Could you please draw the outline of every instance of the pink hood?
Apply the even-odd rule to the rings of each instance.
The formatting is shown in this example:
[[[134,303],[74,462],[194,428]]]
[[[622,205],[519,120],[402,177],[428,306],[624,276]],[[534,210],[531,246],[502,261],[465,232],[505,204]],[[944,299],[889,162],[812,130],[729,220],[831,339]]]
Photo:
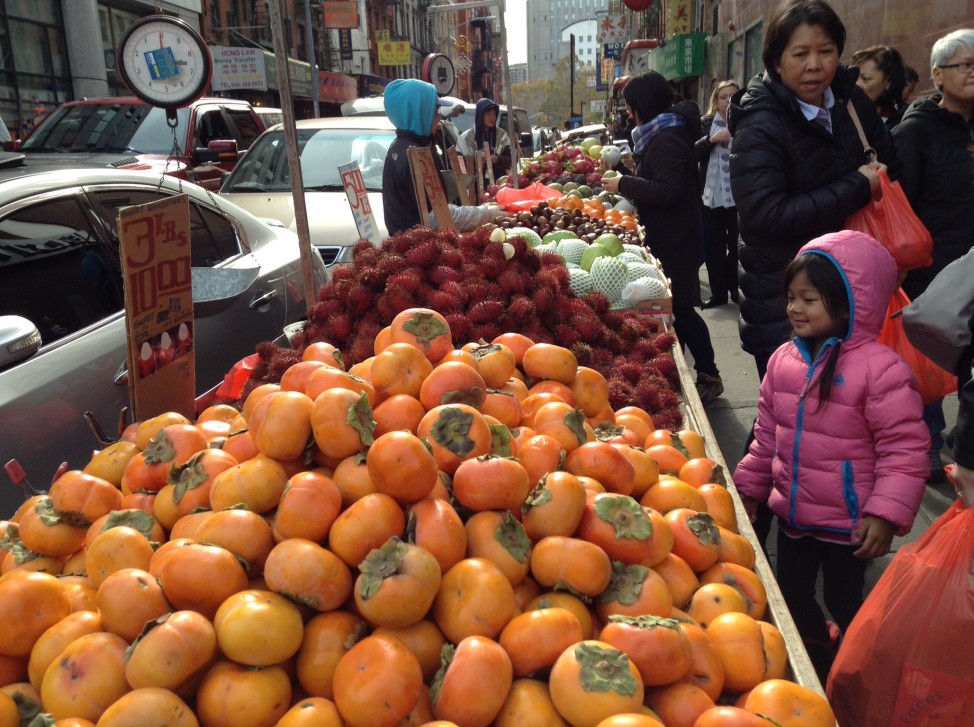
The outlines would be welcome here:
[[[843,339],[843,345],[858,345],[867,341],[873,341],[878,337],[884,321],[889,300],[897,286],[897,271],[895,261],[888,251],[872,237],[856,231],[846,230],[827,234],[812,240],[803,246],[798,254],[820,254],[831,260],[840,270],[850,298],[850,330]]]

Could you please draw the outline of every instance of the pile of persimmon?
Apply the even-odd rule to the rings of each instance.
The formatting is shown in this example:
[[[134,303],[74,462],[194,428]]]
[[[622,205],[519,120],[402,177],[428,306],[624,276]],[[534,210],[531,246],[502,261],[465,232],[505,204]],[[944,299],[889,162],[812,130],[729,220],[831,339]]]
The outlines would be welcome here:
[[[441,315],[418,308],[404,312],[376,341],[375,356],[345,372],[328,344],[311,345],[279,382],[254,389],[240,410],[221,403],[202,412],[195,423],[171,412],[140,423],[78,471],[68,471],[3,524],[0,588],[0,727],[24,724],[37,712],[59,727],[247,726],[570,725],[577,727],[835,725],[825,698],[787,679],[786,642],[766,617],[767,593],[753,570],[754,550],[736,528],[734,502],[696,432],[655,430],[649,414],[633,406],[611,411],[604,377],[578,364],[569,350],[513,334],[456,349]]]

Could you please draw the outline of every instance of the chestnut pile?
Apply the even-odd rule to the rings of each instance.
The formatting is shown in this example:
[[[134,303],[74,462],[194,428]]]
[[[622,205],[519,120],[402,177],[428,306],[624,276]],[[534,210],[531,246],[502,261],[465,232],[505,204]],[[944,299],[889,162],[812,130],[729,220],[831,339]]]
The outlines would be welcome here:
[[[603,220],[592,218],[579,209],[565,209],[553,208],[546,202],[542,201],[528,210],[499,217],[494,223],[501,228],[526,227],[533,230],[542,238],[551,231],[566,230],[575,234],[581,239],[591,243],[602,234],[609,233],[616,234],[624,244],[642,245],[638,230],[632,230],[620,224],[611,224]]]

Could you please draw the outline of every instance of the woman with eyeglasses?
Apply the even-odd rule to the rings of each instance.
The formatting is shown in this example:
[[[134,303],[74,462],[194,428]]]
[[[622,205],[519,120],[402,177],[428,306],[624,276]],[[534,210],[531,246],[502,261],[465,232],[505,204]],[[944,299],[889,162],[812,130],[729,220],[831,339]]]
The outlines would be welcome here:
[[[920,98],[910,105],[893,134],[904,169],[902,184],[915,212],[931,233],[933,240],[933,264],[929,267],[911,271],[902,284],[911,299],[923,292],[939,271],[965,253],[974,245],[974,29],[959,29],[935,41],[930,58],[931,76],[938,93],[928,98]],[[931,481],[943,482],[945,478],[940,452],[945,442],[942,434],[945,427],[942,401],[938,400],[926,406],[924,416],[931,433]]]

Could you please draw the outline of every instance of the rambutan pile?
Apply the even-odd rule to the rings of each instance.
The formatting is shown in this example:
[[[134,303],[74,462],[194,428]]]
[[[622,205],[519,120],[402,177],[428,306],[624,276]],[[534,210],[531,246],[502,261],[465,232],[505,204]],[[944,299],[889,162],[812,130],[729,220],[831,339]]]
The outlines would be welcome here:
[[[261,359],[248,387],[279,381],[282,373],[311,342],[326,341],[341,349],[348,367],[373,355],[375,335],[404,309],[424,306],[441,312],[450,324],[454,343],[493,339],[505,332],[518,332],[537,342],[554,343],[572,349],[581,365],[599,370],[610,382],[610,403],[614,409],[633,404],[648,410],[659,427],[677,429],[683,424],[676,393],[679,383],[675,363],[670,353],[676,339],[653,318],[630,311],[609,311],[609,302],[602,294],[593,292],[579,298],[570,290],[568,272],[559,256],[548,253],[539,256],[518,236],[508,240],[514,247],[513,257],[506,259],[502,244],[490,241],[491,228],[482,228],[470,233],[415,228],[390,237],[379,248],[363,240],[353,250],[353,263],[332,268],[332,281],[322,288],[305,328],[294,340],[295,351],[264,344],[258,349]]]

